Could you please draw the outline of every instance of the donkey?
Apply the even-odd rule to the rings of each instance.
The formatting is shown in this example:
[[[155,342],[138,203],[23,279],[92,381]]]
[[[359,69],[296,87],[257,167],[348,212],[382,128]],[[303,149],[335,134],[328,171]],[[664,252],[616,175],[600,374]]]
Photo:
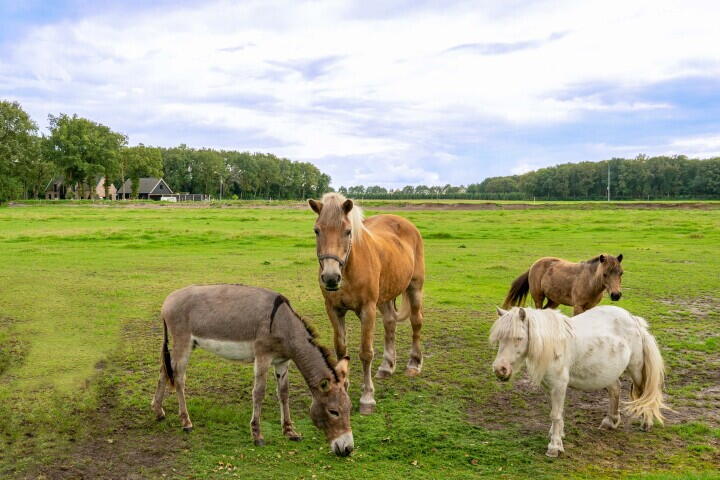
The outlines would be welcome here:
[[[362,394],[360,400],[360,414],[371,414],[376,406],[371,370],[374,355],[373,342],[377,307],[382,312],[385,334],[384,357],[375,377],[382,379],[387,378],[394,372],[396,365],[395,340],[396,323],[409,318],[412,328],[412,346],[406,372],[410,377],[421,373],[423,359],[420,344],[420,334],[423,320],[422,299],[425,270],[423,240],[418,230],[409,220],[393,215],[377,215],[364,220],[361,208],[338,193],[329,193],[324,195],[321,201],[309,200],[310,207],[318,216],[314,226],[317,256],[319,263],[319,282],[325,302],[325,307],[333,328],[336,353],[341,358],[346,352],[345,314],[350,309],[361,319],[361,341],[360,354],[363,370]],[[399,313],[395,307],[395,299],[400,295],[404,296]]]
[[[632,380],[631,401],[626,405],[629,415],[640,417],[643,430],[649,430],[655,421],[663,422],[662,409],[668,409],[663,400],[664,366],[662,356],[645,320],[615,306],[599,306],[569,319],[557,310],[545,310],[514,308],[509,311],[498,309],[498,318],[491,329],[490,342],[498,345],[498,352],[492,366],[499,381],[506,381],[525,363],[532,381],[549,391],[551,402],[551,418],[550,441],[546,455],[556,458],[564,449],[562,439],[564,435],[563,411],[567,386],[585,391],[607,390],[610,396],[608,412],[599,428],[615,430],[620,424],[619,404],[620,386],[619,377],[626,371]]]
[[[575,316],[595,306],[602,300],[603,292],[607,289],[612,301],[617,301],[622,297],[621,286],[623,271],[621,264],[623,257],[622,253],[616,257],[604,253],[585,262],[575,263],[553,257],[545,257],[538,260],[524,273],[513,282],[503,305],[506,309],[512,306],[524,306],[528,291],[533,298],[536,308],[557,308],[559,304],[573,306]],[[548,302],[543,306],[546,297]]]
[[[311,420],[319,429],[324,431],[334,453],[339,456],[347,456],[353,451],[354,443],[350,422],[351,403],[348,393],[348,357],[343,358],[333,366],[326,349],[317,344],[315,331],[294,311],[285,297],[270,290],[240,285],[219,284],[221,285],[191,286],[173,292],[166,298],[161,311],[164,327],[164,338],[160,374],[152,407],[159,421],[165,418],[162,406],[167,384],[174,386],[178,396],[179,414],[183,428],[187,433],[193,428],[186,406],[185,393],[185,374],[191,350],[198,347],[232,360],[254,361],[253,411],[251,425],[252,438],[258,447],[265,444],[260,428],[261,407],[265,392],[268,368],[273,364],[277,379],[277,393],[281,409],[282,434],[296,442],[302,438],[295,430],[290,417],[288,369],[289,360],[293,361],[306,381],[313,399],[310,411]],[[173,337],[172,353],[168,348],[168,329]]]

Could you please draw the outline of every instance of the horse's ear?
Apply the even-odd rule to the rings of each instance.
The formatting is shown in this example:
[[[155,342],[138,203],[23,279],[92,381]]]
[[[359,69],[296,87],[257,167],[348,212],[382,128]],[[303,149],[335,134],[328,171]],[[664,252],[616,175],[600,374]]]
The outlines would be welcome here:
[[[503,310],[502,308],[498,307],[496,307],[496,310],[499,317],[501,317],[507,313],[507,310]]]
[[[526,312],[524,308],[519,308],[519,316],[522,322],[526,320]]]
[[[352,210],[353,206],[353,201],[350,199],[346,199],[342,206],[342,208],[344,213],[347,214]]]
[[[346,390],[348,386],[348,369],[350,358],[349,356],[346,356],[336,363],[335,369],[340,383],[344,384]]]
[[[323,206],[323,202],[317,201],[313,199],[308,199],[308,203],[311,209],[319,215],[321,212]]]
[[[604,263],[606,259],[604,254],[601,254],[599,257],[599,261],[602,263]]]
[[[618,262],[621,263],[623,259],[623,254],[619,254],[617,257]]]

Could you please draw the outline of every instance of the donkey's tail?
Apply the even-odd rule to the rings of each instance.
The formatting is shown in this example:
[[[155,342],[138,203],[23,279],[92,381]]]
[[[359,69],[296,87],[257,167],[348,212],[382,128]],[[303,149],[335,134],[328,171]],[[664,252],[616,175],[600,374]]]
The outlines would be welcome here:
[[[629,414],[640,418],[644,429],[650,429],[656,419],[661,424],[665,423],[661,410],[665,409],[672,410],[663,402],[664,368],[664,362],[655,339],[647,329],[647,322],[640,317],[634,317],[638,322],[643,344],[643,356],[642,379],[640,386],[633,384],[631,395],[632,400],[626,404],[626,409]]]
[[[164,368],[170,384],[174,386],[174,373],[172,367],[171,357],[170,352],[168,348],[168,335],[167,324],[163,318],[164,338],[162,350],[162,360]]]
[[[411,305],[409,299],[409,295],[406,291],[401,294],[403,299],[399,310],[396,311],[396,321],[401,322],[409,319],[411,314]]]
[[[513,281],[513,282],[502,307],[506,309],[514,306],[524,306],[529,290],[529,270],[528,270]]]

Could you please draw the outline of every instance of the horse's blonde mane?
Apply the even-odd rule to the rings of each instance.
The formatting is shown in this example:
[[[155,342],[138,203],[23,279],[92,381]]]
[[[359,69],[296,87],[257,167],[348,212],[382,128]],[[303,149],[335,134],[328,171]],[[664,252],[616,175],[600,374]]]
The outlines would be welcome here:
[[[528,339],[528,350],[526,361],[529,375],[534,383],[540,384],[551,362],[565,353],[570,338],[574,337],[574,332],[568,318],[559,311],[552,309],[539,309],[525,308],[526,319],[523,323],[520,317],[520,307],[514,307],[506,314],[496,320],[491,330],[489,340],[494,345],[505,339],[512,339],[520,335],[523,331],[527,331]]]
[[[352,233],[352,239],[353,243],[360,243],[364,234],[369,232],[364,223],[364,212],[360,206],[354,203],[352,210],[348,213],[347,217],[351,225]],[[322,213],[328,215],[337,217],[339,222],[342,217],[342,205],[347,199],[344,195],[334,192],[330,192],[323,195],[321,201],[323,205]]]

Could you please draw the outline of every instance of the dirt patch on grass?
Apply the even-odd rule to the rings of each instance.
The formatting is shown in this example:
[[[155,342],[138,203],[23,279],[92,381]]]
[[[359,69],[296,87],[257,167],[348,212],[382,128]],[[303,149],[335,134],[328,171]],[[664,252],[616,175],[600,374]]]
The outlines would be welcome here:
[[[713,315],[720,315],[720,298],[716,298],[711,296],[700,296],[689,299],[685,298],[668,298],[658,300],[663,304],[672,308],[669,312],[673,313],[688,313],[703,318]]]
[[[11,367],[17,367],[22,363],[27,353],[27,344],[15,337],[12,330],[13,319],[6,317],[0,317],[0,377]]]

